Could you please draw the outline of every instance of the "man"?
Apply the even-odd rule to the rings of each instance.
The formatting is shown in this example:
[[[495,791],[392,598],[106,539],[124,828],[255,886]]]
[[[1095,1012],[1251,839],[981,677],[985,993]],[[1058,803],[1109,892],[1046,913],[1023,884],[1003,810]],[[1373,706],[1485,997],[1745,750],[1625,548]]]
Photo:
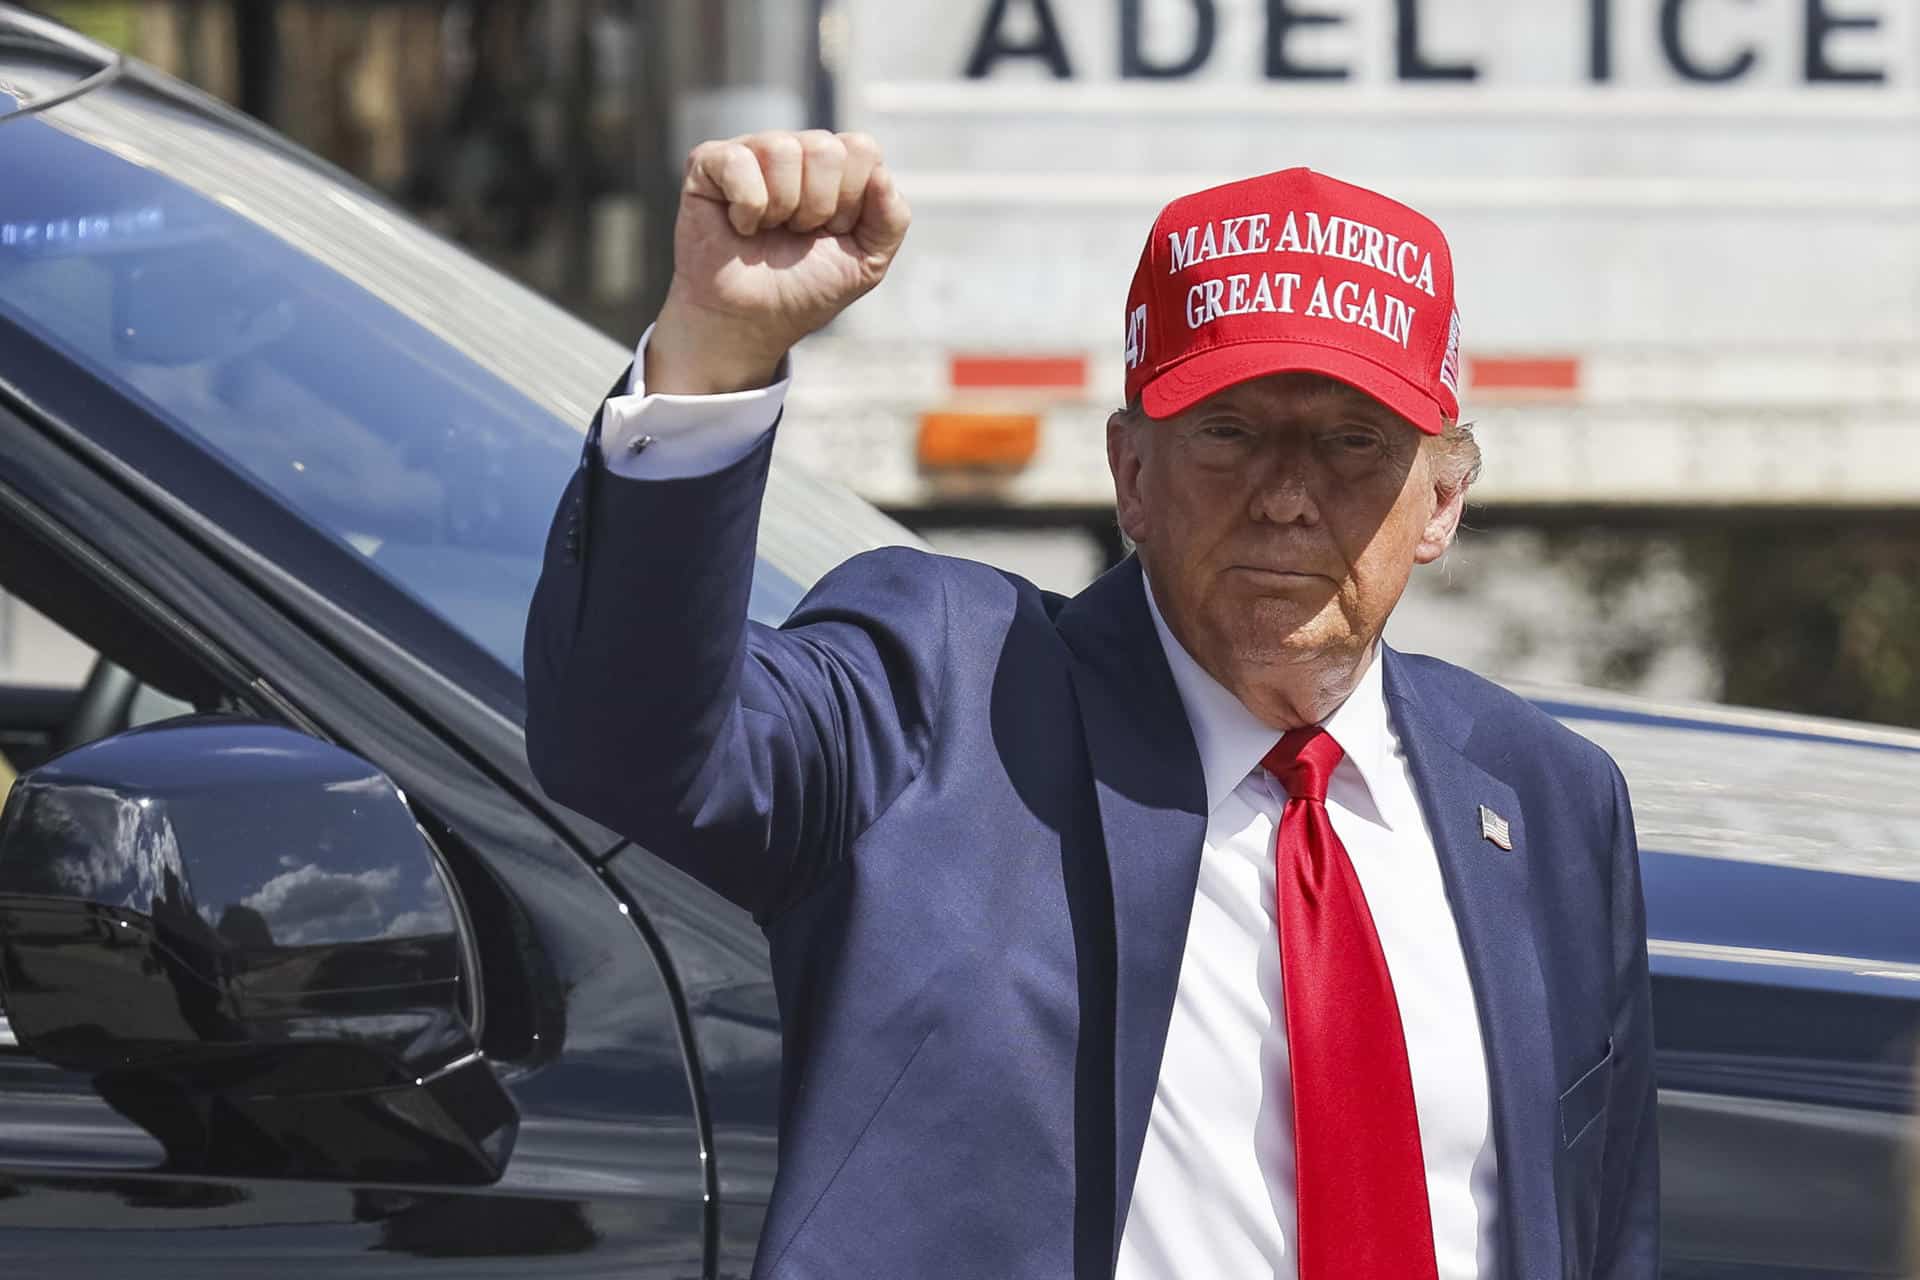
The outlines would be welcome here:
[[[1452,263],[1440,230],[1404,205],[1299,169],[1176,199],[1153,226],[1126,304],[1127,405],[1107,426],[1119,518],[1138,552],[1070,601],[988,566],[896,548],[861,555],[827,575],[778,631],[746,622],[757,517],[790,346],[882,280],[910,216],[871,139],[809,132],[705,143],[688,160],[671,293],[623,388],[603,409],[557,519],[528,634],[528,753],[545,787],[754,911],[768,935],[783,1021],[782,1156],[756,1277],[1294,1277],[1335,1280],[1655,1276],[1657,1177],[1646,949],[1637,857],[1624,783],[1606,755],[1520,700],[1454,667],[1388,650],[1379,635],[1414,566],[1443,555],[1478,456],[1457,423]]]

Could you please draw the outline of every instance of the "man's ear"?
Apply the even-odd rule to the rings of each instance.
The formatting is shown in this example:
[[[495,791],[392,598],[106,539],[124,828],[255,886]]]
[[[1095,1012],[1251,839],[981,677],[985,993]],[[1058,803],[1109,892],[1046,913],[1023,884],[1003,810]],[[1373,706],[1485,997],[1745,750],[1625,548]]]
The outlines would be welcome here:
[[[1142,472],[1144,463],[1138,425],[1125,410],[1112,413],[1107,422],[1107,454],[1114,485],[1118,522],[1123,533],[1137,543],[1142,540],[1147,527],[1147,513],[1142,491]]]
[[[1435,508],[1425,525],[1414,555],[1416,564],[1429,564],[1441,558],[1449,548],[1456,534],[1463,515],[1467,486],[1463,484],[1456,486],[1450,493],[1435,483]]]

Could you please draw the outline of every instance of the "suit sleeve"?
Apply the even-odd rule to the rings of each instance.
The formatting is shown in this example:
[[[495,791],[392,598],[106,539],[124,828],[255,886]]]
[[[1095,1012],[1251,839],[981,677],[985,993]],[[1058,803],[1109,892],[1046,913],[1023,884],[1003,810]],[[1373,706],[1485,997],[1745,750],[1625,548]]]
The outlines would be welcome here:
[[[1615,1006],[1611,1032],[1616,1052],[1609,1105],[1594,1277],[1598,1280],[1654,1280],[1659,1274],[1659,1169],[1653,1032],[1645,914],[1638,849],[1627,786],[1617,767],[1608,761],[1613,790],[1614,828],[1612,908]]]
[[[525,657],[528,763],[548,794],[648,848],[766,920],[832,872],[861,832],[919,774],[931,739],[946,637],[945,589],[937,558],[899,547],[858,556],[822,579],[780,630],[748,621],[760,510],[773,445],[770,431],[741,458],[713,473],[641,481],[600,466],[597,422],[556,514],[528,621]]]

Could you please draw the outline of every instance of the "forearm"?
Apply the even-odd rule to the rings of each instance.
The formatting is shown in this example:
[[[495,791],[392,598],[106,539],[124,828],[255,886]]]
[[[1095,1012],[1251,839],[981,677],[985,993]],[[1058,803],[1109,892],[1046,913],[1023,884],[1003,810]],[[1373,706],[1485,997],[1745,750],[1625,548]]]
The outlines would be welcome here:
[[[822,578],[781,631],[747,621],[759,511],[772,443],[766,440],[721,473],[664,482],[632,481],[588,467],[598,484],[579,568],[549,562],[530,616],[527,664],[529,762],[549,794],[651,849],[763,919],[808,890],[915,776],[926,758],[944,671],[949,608],[938,559],[901,547],[858,556]]]
[[[654,379],[660,348],[675,341],[675,323],[666,315],[643,333],[624,383],[604,403],[556,519],[528,630],[529,751],[537,772],[554,775],[548,790],[584,788],[619,775],[618,796],[630,805],[652,785],[670,789],[702,744],[683,736],[716,733],[716,719],[736,696],[768,455],[788,383],[785,361],[777,359],[760,386],[709,394],[670,394]],[[661,755],[666,768],[648,768],[637,791],[631,771],[651,754]],[[584,793],[574,807],[606,808],[607,799]]]
[[[768,437],[730,466],[706,475],[646,482],[584,467],[568,494],[580,503],[577,562],[550,553],[530,618],[526,664],[529,759],[543,784],[558,798],[638,839],[649,833],[630,829],[650,802],[666,803],[712,748],[737,703],[760,506],[772,444]],[[564,501],[557,527],[572,523]]]
[[[778,369],[786,351],[881,281],[904,236],[910,215],[869,137],[808,131],[705,142],[689,154],[675,226],[674,272],[652,352],[643,340],[626,394],[609,398],[557,514],[528,621],[526,660],[528,762],[551,795],[673,858],[746,905],[777,903],[803,856],[833,857],[846,841],[833,838],[910,769],[924,711],[902,724],[886,668],[895,650],[860,620],[820,623],[803,639],[748,624],[759,515],[779,406]]]
[[[779,334],[757,335],[743,327],[738,317],[717,316],[705,308],[670,293],[656,328],[660,338],[650,344],[644,337],[636,370],[656,392],[679,396],[711,397],[766,387],[784,376],[780,371],[789,344]]]

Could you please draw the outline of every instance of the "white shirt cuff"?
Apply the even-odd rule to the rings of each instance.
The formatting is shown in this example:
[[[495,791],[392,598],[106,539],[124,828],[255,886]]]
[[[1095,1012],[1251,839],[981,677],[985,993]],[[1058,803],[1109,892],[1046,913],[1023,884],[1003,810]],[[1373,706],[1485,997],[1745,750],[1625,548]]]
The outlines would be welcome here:
[[[623,477],[646,480],[664,480],[712,474],[747,456],[773,428],[781,413],[790,379],[786,360],[769,387],[707,396],[647,394],[644,384],[645,355],[653,329],[650,325],[638,343],[626,394],[609,397],[603,409],[600,447],[608,470]],[[636,452],[635,444],[645,438],[649,442]]]

